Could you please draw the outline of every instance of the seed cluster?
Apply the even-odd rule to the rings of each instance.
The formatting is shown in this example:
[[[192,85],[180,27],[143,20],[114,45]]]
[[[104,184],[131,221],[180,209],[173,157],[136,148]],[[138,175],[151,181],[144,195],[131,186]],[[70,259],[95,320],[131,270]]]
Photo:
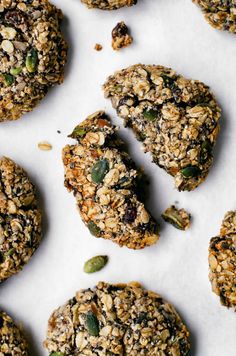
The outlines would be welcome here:
[[[119,71],[109,77],[103,87],[106,98],[110,99],[119,116],[124,119],[125,125],[131,127],[137,137],[143,144],[144,152],[151,152],[154,162],[174,177],[176,187],[180,190],[192,190],[205,180],[213,160],[212,152],[219,130],[219,122],[221,111],[213,95],[207,86],[198,81],[190,80],[176,74],[174,70],[162,66],[138,64]]]
[[[62,36],[60,29],[60,25],[62,18],[62,12],[45,0],[2,0],[0,3],[0,121],[11,120],[16,120],[23,114],[32,110],[45,95],[50,87],[63,81],[63,71],[66,60],[67,46]]]
[[[163,300],[160,295],[144,289],[137,283],[110,285],[101,281],[94,289],[80,290],[76,295],[74,299],[69,300],[66,304],[54,311],[49,320],[48,327],[47,338],[44,345],[49,352],[62,352],[62,356],[71,355],[121,355],[137,356],[144,355],[150,356],[155,355],[185,356],[189,352],[190,346],[188,339],[189,333],[173,306]]]
[[[167,208],[163,214],[162,213],[162,218],[167,222],[171,224],[176,228],[182,230],[187,230],[190,226],[190,222],[191,216],[188,212],[183,209],[179,209],[172,205],[171,207]]]
[[[121,246],[126,246],[133,249],[139,249],[152,244],[156,242],[159,237],[157,229],[157,225],[140,200],[138,196],[137,188],[142,175],[135,167],[134,163],[126,152],[122,141],[118,139],[115,133],[116,129],[110,123],[104,112],[97,112],[89,117],[74,129],[71,137],[76,139],[78,143],[74,145],[67,145],[63,151],[63,159],[65,170],[65,185],[69,192],[73,190],[82,219],[89,229],[92,235],[105,238],[117,243]]]
[[[85,4],[88,8],[98,8],[104,10],[114,10],[119,9],[119,8],[128,6],[129,7],[137,4],[137,0],[81,0],[81,2]]]
[[[18,356],[27,356],[29,355],[28,350],[28,346],[24,336],[21,331],[16,325],[9,315],[2,311],[0,311],[0,355],[3,356],[7,355]]]
[[[209,264],[210,270],[209,277],[212,284],[212,288],[213,292],[220,296],[221,303],[225,306],[234,308],[236,311],[236,283],[235,285],[236,277],[236,211],[231,211],[227,212],[222,223],[220,232],[220,236],[215,237],[211,239],[210,243],[209,252]]]
[[[0,161],[0,283],[14,274],[19,272],[32,256],[39,244],[41,239],[41,214],[38,208],[35,193],[35,189],[24,171],[9,158],[2,158]]]

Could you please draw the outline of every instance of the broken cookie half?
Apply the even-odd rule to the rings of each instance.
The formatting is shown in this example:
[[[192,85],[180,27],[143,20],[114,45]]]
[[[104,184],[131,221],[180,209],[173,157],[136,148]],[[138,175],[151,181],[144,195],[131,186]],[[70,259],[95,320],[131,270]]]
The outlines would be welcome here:
[[[212,151],[218,135],[221,110],[214,96],[206,85],[198,81],[184,78],[173,70],[162,66],[138,64],[116,72],[108,78],[103,87],[106,98],[110,99],[119,116],[124,119],[125,125],[131,127],[137,137],[143,144],[144,152],[151,152],[154,162],[174,177],[176,186],[179,191],[191,191],[204,181],[209,172],[213,159]]]
[[[65,185],[68,190],[74,193],[82,220],[88,227],[92,235],[110,240],[122,246],[126,246],[133,249],[140,249],[153,244],[158,240],[159,236],[157,224],[145,207],[140,198],[138,187],[142,174],[136,168],[134,163],[125,150],[124,144],[116,135],[116,129],[110,122],[104,111],[99,111],[89,117],[74,129],[70,137],[78,141],[73,145],[67,145],[63,150],[63,161],[65,169]]]

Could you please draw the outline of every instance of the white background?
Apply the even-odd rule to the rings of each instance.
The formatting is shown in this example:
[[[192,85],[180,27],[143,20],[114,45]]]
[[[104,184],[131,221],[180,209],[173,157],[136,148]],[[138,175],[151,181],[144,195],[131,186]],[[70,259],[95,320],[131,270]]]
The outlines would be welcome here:
[[[190,0],[139,0],[138,6],[111,12],[88,10],[77,0],[54,0],[55,4],[63,9],[65,16],[64,32],[70,45],[69,57],[64,84],[51,90],[47,97],[33,112],[16,122],[0,124],[0,153],[10,157],[24,167],[38,188],[44,212],[45,233],[41,246],[24,270],[0,286],[0,306],[17,320],[23,323],[32,347],[32,356],[47,355],[42,346],[50,313],[58,306],[74,295],[77,289],[94,286],[99,280],[114,282],[140,281],[144,286],[157,292],[173,303],[187,324],[192,334],[192,356],[236,356],[236,314],[220,305],[219,299],[212,293],[208,277],[208,248],[209,238],[218,234],[225,211],[236,208],[236,139],[236,83],[236,39],[235,35],[212,29],[204,19],[199,10]],[[81,221],[75,206],[75,200],[63,186],[63,168],[61,160],[61,149],[69,140],[66,135],[88,115],[99,109],[104,109],[115,118],[115,112],[103,97],[101,85],[109,74],[116,70],[138,62],[170,66],[186,77],[198,79],[210,85],[223,109],[220,135],[215,152],[214,164],[206,182],[193,192],[179,193],[173,188],[173,179],[152,163],[149,155],[145,156],[129,130],[121,128],[121,136],[128,139],[130,151],[137,164],[144,167],[151,181],[148,207],[158,219],[162,211],[175,201],[192,213],[193,219],[191,228],[186,232],[181,232],[168,225],[161,223],[161,239],[156,245],[141,251],[131,251],[104,240],[92,237]],[[131,28],[135,43],[131,46],[117,53],[111,49],[111,30],[119,20],[124,20]],[[83,263],[89,258],[98,254],[108,254],[111,260],[104,270],[92,275],[83,274]],[[39,151],[37,143],[47,139],[54,146],[51,152]],[[93,47],[97,42],[105,46],[101,52],[96,52]],[[122,124],[116,117],[115,122]]]

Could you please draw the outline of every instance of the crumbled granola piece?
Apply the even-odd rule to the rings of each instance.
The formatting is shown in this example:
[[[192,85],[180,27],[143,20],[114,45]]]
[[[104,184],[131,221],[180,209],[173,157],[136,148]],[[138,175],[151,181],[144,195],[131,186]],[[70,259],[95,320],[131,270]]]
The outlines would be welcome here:
[[[171,207],[167,208],[165,212],[162,214],[162,218],[167,222],[171,224],[178,229],[182,230],[186,230],[190,227],[190,223],[191,215],[188,213],[183,209],[177,209],[173,204]]]
[[[15,120],[20,118],[23,114],[32,110],[46,94],[49,88],[54,85],[62,83],[64,67],[66,60],[67,50],[67,46],[62,36],[60,28],[60,24],[62,20],[62,12],[59,10],[47,0],[37,0],[32,1],[24,0],[13,0],[9,1],[1,0],[0,25],[0,121]]]
[[[96,42],[94,49],[97,51],[101,51],[103,48],[103,46],[101,44],[97,43]]]
[[[35,194],[35,188],[24,171],[10,159],[4,157],[0,159],[0,283],[20,271],[29,260],[35,251],[39,244],[41,239],[41,214],[39,210]]]
[[[137,0],[81,0],[81,2],[85,4],[88,8],[98,8],[104,10],[114,10],[118,9],[122,7],[129,7],[137,4]]]
[[[217,29],[222,30],[226,30],[233,33],[236,33],[236,0],[229,0],[225,1],[219,0],[191,0],[195,3],[200,6],[202,10],[205,15],[206,20],[208,21],[210,25]]]
[[[87,289],[78,291],[75,297],[53,312],[49,320],[47,334],[47,338],[44,343],[45,348],[50,352],[62,352],[64,356],[87,355],[125,355],[134,356],[145,355],[149,356],[154,355],[186,356],[190,350],[189,333],[186,327],[172,305],[163,300],[161,296],[151,291],[146,290],[137,283],[111,285],[100,281],[94,289]]]
[[[119,116],[124,119],[125,125],[130,126],[139,140],[143,142],[144,152],[151,152],[154,162],[174,177],[176,186],[179,191],[185,190],[189,191],[194,189],[205,180],[213,160],[212,151],[218,134],[221,111],[213,95],[207,86],[198,81],[190,80],[176,74],[174,70],[162,66],[138,64],[119,71],[109,77],[103,87],[106,98],[110,99]]]
[[[1,311],[0,312],[0,355],[28,356],[29,355],[28,346],[27,342],[22,332],[19,327],[15,324],[11,317],[6,314],[5,312]]]
[[[236,309],[236,286],[235,282],[236,278],[236,211],[227,212],[222,223],[220,232],[220,236],[214,237],[211,239],[209,249],[209,267],[210,269],[209,278],[211,282],[213,292],[217,294],[220,298],[222,305]]]
[[[125,23],[122,21],[123,22],[119,22],[112,31],[112,48],[115,50],[119,50],[122,48],[128,47],[128,46],[132,44],[133,40],[129,33],[129,30]]]
[[[139,198],[137,186],[142,174],[135,167],[134,163],[125,151],[123,142],[116,137],[116,128],[112,126],[104,112],[96,112],[76,127],[70,136],[78,141],[75,145],[67,145],[63,150],[63,161],[65,169],[65,185],[68,191],[73,191],[76,198],[81,217],[89,229],[91,234],[97,237],[102,237],[117,243],[121,246],[126,246],[133,249],[139,249],[153,244],[159,239],[157,224],[148,212]]]

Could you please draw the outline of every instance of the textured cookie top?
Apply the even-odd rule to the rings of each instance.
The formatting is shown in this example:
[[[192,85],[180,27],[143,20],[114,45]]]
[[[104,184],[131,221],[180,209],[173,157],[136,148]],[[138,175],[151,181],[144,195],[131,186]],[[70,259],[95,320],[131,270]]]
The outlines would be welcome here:
[[[219,130],[220,109],[213,95],[207,86],[198,81],[186,79],[171,69],[162,66],[138,64],[119,71],[109,77],[103,87],[105,96],[111,99],[113,107],[117,110],[117,114],[124,119],[125,124],[132,128],[138,139],[142,141],[145,152],[151,152],[154,162],[164,169],[175,178],[175,185],[180,190],[193,190],[205,179],[212,163],[212,152]]]
[[[12,319],[4,312],[0,310],[0,355],[6,356],[4,355],[21,356],[27,356],[29,355],[28,350],[28,346],[26,341],[21,331],[16,325]]]
[[[129,7],[134,5],[137,4],[137,0],[81,0],[81,2],[85,4],[88,8],[98,8],[104,10],[114,10],[119,9],[119,8],[128,6]]]
[[[63,69],[65,64],[67,47],[60,30],[60,23],[62,19],[62,12],[45,0],[6,0],[0,0],[0,121],[11,120],[17,119],[24,113],[32,110],[42,98],[46,95],[48,88],[63,81]]]
[[[236,278],[236,211],[229,211],[225,216],[221,227],[220,236],[215,237],[211,239],[210,243],[209,252],[209,264],[210,270],[209,277],[212,284],[212,289],[216,294],[220,296],[221,303],[226,306],[234,308],[236,311],[236,286],[235,282]]]
[[[22,168],[15,164],[11,159],[5,157],[0,159],[0,282],[8,278],[12,275],[20,271],[25,263],[27,263],[30,258],[39,244],[41,237],[41,214],[38,208],[35,193],[35,188]]]
[[[190,348],[188,339],[189,333],[173,306],[163,300],[160,295],[144,289],[137,283],[112,285],[101,282],[94,289],[80,290],[75,297],[69,301],[63,306],[54,311],[49,320],[48,327],[47,338],[44,344],[49,352],[61,352],[63,356],[70,355],[118,355],[122,356],[159,355],[183,356],[187,354]]]
[[[126,246],[133,249],[139,249],[152,244],[158,240],[158,232],[157,225],[138,197],[138,184],[141,178],[141,172],[137,171],[134,163],[125,150],[123,142],[116,137],[116,128],[112,126],[104,112],[97,112],[89,117],[74,129],[71,137],[77,139],[78,143],[74,145],[67,145],[63,151],[63,161],[65,169],[65,185],[69,191],[73,191],[77,201],[81,217],[93,235],[97,237],[102,237],[117,243],[121,246]]]
[[[214,27],[220,30],[226,30],[236,34],[236,0],[193,0],[193,2],[200,6],[202,9],[208,22]]]

